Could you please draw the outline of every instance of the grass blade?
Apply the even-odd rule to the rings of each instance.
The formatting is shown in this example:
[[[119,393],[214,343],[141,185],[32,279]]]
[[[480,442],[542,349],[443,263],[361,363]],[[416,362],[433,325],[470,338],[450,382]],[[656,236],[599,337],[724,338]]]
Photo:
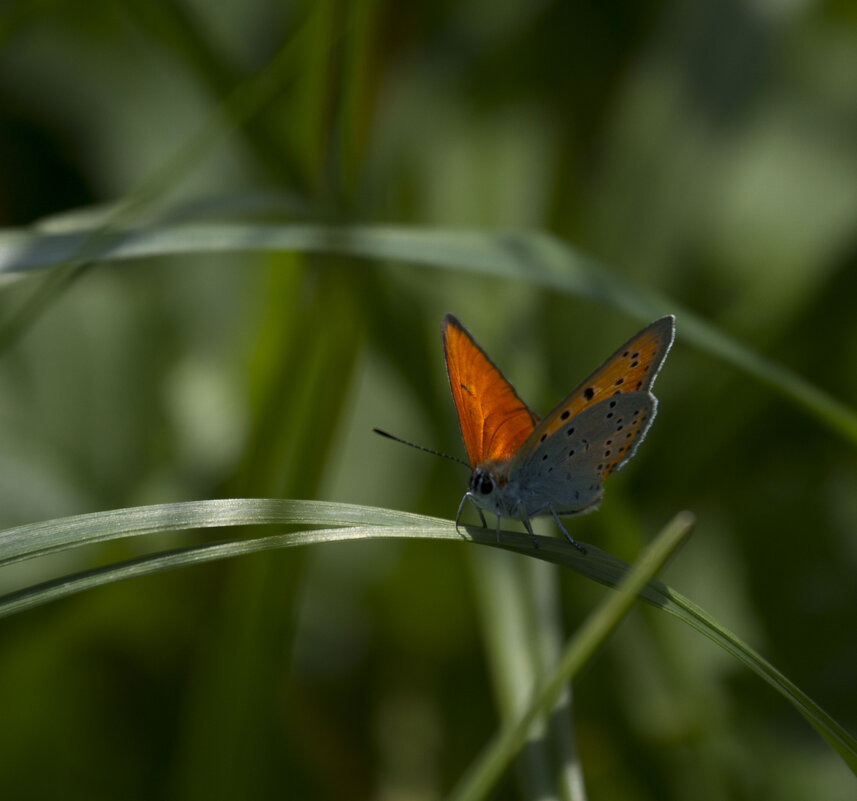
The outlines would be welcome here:
[[[563,652],[558,663],[536,689],[527,710],[516,720],[504,726],[485,752],[463,778],[451,795],[455,801],[477,801],[486,797],[525,741],[528,731],[536,719],[550,711],[565,687],[593,655],[618,625],[633,605],[641,591],[690,532],[693,522],[692,516],[687,513],[680,513],[662,531],[617,585],[617,592],[608,596],[584,622]]]
[[[218,499],[128,508],[81,515],[19,526],[0,533],[0,566],[45,555],[56,551],[134,536],[202,528],[273,524],[288,525],[335,525],[346,526],[370,522],[374,525],[412,527],[442,525],[447,521],[407,513],[348,504],[284,499]]]
[[[6,564],[60,550],[132,536],[188,529],[262,524],[299,525],[315,524],[329,527],[192,546],[96,568],[0,596],[0,618],[120,580],[251,553],[314,544],[385,538],[424,538],[460,542],[469,540],[478,544],[498,547],[567,567],[607,586],[616,587],[628,573],[629,566],[588,543],[586,557],[560,538],[538,536],[539,548],[534,550],[528,534],[501,530],[499,547],[494,530],[462,526],[460,534],[450,521],[390,510],[336,503],[271,499],[226,499],[132,508],[77,516],[0,531],[0,559]],[[730,653],[787,699],[836,751],[857,776],[857,741],[815,702],[745,643],[688,599],[657,580],[652,580],[639,592],[642,599],[683,621]]]
[[[857,446],[857,411],[792,372],[765,358],[721,332],[701,318],[664,297],[635,286],[555,237],[539,232],[504,233],[391,226],[332,227],[313,225],[220,224],[171,226],[126,230],[103,242],[102,249],[89,245],[86,256],[94,261],[120,260],[187,253],[269,251],[323,252],[379,260],[403,261],[433,267],[521,280],[562,292],[581,296],[619,309],[645,322],[668,312],[677,314],[682,339],[711,354],[775,390]],[[0,235],[0,273],[12,273],[59,265],[75,258],[93,234],[85,230],[53,234],[8,229]]]

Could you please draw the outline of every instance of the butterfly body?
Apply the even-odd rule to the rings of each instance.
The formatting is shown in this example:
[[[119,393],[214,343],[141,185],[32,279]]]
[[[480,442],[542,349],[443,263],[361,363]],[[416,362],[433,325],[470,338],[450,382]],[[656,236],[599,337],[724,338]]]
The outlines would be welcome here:
[[[459,506],[457,521],[467,500],[473,501],[485,525],[483,510],[497,515],[498,532],[501,517],[521,520],[534,539],[530,519],[551,514],[567,538],[578,547],[558,518],[594,510],[601,500],[603,480],[632,456],[655,416],[657,401],[649,390],[673,340],[674,320],[670,315],[654,322],[631,339],[541,420],[522,402],[512,386],[453,315],[446,315],[441,326],[448,376],[472,473],[468,489]]]

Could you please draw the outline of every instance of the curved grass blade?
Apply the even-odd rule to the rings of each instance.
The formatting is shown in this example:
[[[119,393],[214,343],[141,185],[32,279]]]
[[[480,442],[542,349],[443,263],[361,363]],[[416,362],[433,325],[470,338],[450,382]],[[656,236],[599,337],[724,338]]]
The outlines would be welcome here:
[[[566,293],[579,295],[621,310],[645,322],[667,313],[675,313],[680,321],[682,341],[689,342],[774,389],[857,446],[857,411],[792,372],[760,355],[715,328],[701,318],[664,297],[634,285],[555,237],[539,232],[506,233],[389,226],[354,226],[222,224],[170,226],[126,230],[88,249],[87,259],[104,261],[186,253],[268,251],[325,252],[377,260],[403,261],[439,268],[517,279]],[[58,265],[73,260],[92,235],[87,230],[55,234],[10,230],[0,233],[0,273],[11,273]]]
[[[74,516],[19,526],[0,533],[0,567],[22,560],[34,558],[58,551],[128,537],[193,529],[266,524],[294,525],[347,526],[369,523],[376,526],[420,527],[445,525],[447,521],[409,513],[350,504],[305,500],[271,499],[218,499],[127,508]]]
[[[418,526],[344,526],[335,528],[307,530],[248,539],[230,540],[187,547],[150,555],[77,573],[8,594],[0,597],[0,618],[23,611],[45,603],[118,581],[253,553],[328,542],[363,541],[371,539],[427,537],[437,539],[462,539],[446,521],[442,527]]]
[[[255,552],[321,543],[384,538],[421,538],[472,542],[506,549],[568,567],[607,586],[616,587],[630,567],[588,543],[585,557],[561,538],[538,536],[539,547],[535,550],[527,534],[501,530],[499,547],[494,529],[463,527],[459,534],[451,521],[383,509],[325,502],[266,499],[232,499],[195,502],[109,511],[23,526],[0,533],[0,556],[8,562],[74,547],[131,536],[195,528],[259,524],[299,525],[313,523],[334,527],[198,545],[109,565],[34,586],[0,597],[0,618],[83,591],[124,579]],[[784,696],[813,726],[857,775],[857,742],[844,728],[760,655],[688,599],[655,579],[643,588],[640,598],[676,617],[726,650]]]
[[[484,753],[464,776],[450,797],[456,801],[476,801],[488,797],[490,791],[523,745],[531,726],[538,717],[549,712],[566,686],[614,630],[629,611],[643,589],[687,536],[693,524],[693,516],[685,512],[678,515],[667,525],[645,551],[635,565],[626,572],[616,587],[616,592],[608,596],[587,618],[563,651],[557,664],[534,691],[527,709],[518,719],[504,725]]]
[[[658,580],[652,580],[641,590],[640,599],[676,617],[735,657],[788,700],[842,758],[857,776],[857,740],[797,686],[736,635],[687,598]],[[538,552],[533,554],[539,558],[569,567],[606,586],[615,587],[627,573],[629,565],[586,543],[587,555],[583,556],[562,542],[551,538],[540,538]],[[502,541],[500,545],[518,551],[519,547]]]

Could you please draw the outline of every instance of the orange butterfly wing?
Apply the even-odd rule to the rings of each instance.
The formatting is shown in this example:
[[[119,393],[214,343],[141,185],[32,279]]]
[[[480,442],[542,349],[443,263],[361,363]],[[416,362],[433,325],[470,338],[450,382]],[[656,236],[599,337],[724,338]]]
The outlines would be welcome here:
[[[582,411],[614,395],[635,392],[648,393],[669,350],[674,338],[674,317],[670,315],[656,320],[634,336],[621,347],[544,418],[518,453],[513,467],[528,459],[542,443],[569,420]],[[653,418],[651,414],[640,417],[625,433],[628,438],[627,447],[616,452],[616,458],[606,464],[601,474],[602,479],[630,458],[637,439],[645,434]]]
[[[463,440],[471,468],[486,460],[508,460],[517,452],[533,431],[538,419],[518,396],[514,389],[458,320],[448,313],[442,321],[442,336],[449,383],[458,415]]]

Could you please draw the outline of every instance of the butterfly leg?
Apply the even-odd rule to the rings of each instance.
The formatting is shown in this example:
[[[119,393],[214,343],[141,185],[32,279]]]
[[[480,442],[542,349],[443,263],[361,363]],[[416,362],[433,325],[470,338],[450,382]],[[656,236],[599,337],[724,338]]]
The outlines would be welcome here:
[[[556,523],[570,543],[584,555],[587,553],[584,547],[577,542],[570,536],[560,520],[553,507],[549,507],[552,515]]]
[[[518,504],[518,511],[520,518],[532,539],[535,548],[539,547],[537,538],[532,528],[529,516],[527,515],[523,504]]]
[[[460,534],[459,527],[460,520],[463,510],[465,504],[468,499],[468,494],[465,494],[462,499],[458,508],[455,523],[456,532]]]
[[[459,505],[455,521],[456,532],[460,534],[459,528],[460,520],[464,506],[468,499],[472,500],[471,495],[468,491],[463,497]],[[483,528],[487,528],[487,522],[481,508],[474,503],[474,507],[477,511],[479,515]]]

